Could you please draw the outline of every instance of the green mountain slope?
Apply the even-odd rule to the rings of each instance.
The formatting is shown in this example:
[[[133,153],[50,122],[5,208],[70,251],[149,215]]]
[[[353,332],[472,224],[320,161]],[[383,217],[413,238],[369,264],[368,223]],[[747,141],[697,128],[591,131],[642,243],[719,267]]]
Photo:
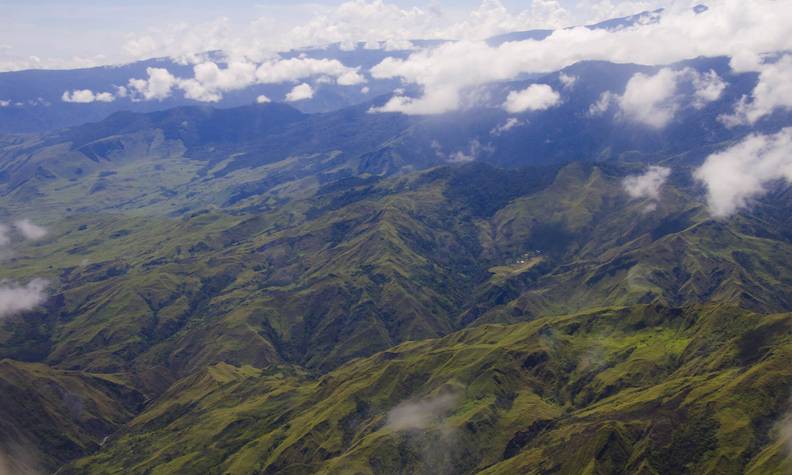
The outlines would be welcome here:
[[[191,109],[165,113],[153,124],[124,128],[72,130],[69,136],[4,138],[0,174],[0,222],[33,216],[49,230],[39,241],[13,239],[0,269],[0,280],[48,279],[48,300],[37,309],[0,320],[0,376],[4,427],[0,434],[0,458],[11,459],[13,468],[78,473],[782,473],[789,469],[783,423],[789,408],[792,287],[791,193],[785,187],[756,204],[752,211],[726,220],[712,220],[688,172],[689,156],[667,159],[676,169],[657,202],[629,199],[621,180],[644,166],[629,160],[506,170],[477,163],[432,168],[431,149],[404,156],[411,124],[385,118],[375,135],[356,134],[344,116],[289,120],[313,122],[315,142],[300,144],[297,124],[267,122],[266,108],[248,111],[268,133],[263,139],[224,140],[230,132],[212,134],[213,113]]]
[[[65,460],[73,459],[97,450],[107,436],[117,430],[142,409],[145,397],[120,375],[88,373],[55,369],[41,364],[23,363],[5,359],[0,361],[0,431],[3,435],[0,442],[0,470],[4,473],[38,473],[56,468]]]
[[[792,350],[792,314],[762,316],[723,306],[672,308],[653,305],[609,309],[512,325],[479,326],[438,339],[404,344],[365,359],[355,360],[315,380],[285,368],[265,370],[219,364],[182,380],[140,414],[97,455],[74,463],[66,473],[119,473],[131,467],[132,471],[218,473],[545,473],[616,473],[774,473],[790,468],[774,426],[789,408],[787,390],[792,374],[788,363]],[[419,407],[403,421],[393,422],[394,410],[407,400]],[[446,400],[421,413],[421,402]]]

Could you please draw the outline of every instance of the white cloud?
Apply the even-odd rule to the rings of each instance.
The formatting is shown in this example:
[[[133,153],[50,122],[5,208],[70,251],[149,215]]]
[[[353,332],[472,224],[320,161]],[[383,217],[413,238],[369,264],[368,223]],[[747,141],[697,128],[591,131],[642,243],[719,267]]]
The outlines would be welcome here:
[[[588,114],[593,117],[600,116],[609,110],[611,103],[614,99],[618,99],[618,96],[609,91],[604,91],[599,97],[597,101],[589,106]]]
[[[293,102],[311,99],[314,94],[314,90],[308,83],[303,83],[296,86],[287,94],[285,98],[287,102]]]
[[[109,92],[99,92],[101,93],[97,93],[95,97],[97,102],[111,102],[116,99],[115,98],[113,94]]]
[[[224,68],[220,68],[215,62],[206,61],[195,65],[193,69],[193,78],[187,79],[175,79],[175,86],[183,90],[186,98],[204,102],[216,102],[222,99],[222,93],[246,88],[256,82],[256,68],[254,64],[242,61],[232,61]]]
[[[256,102],[259,104],[271,103],[271,99],[265,95],[259,95],[258,97],[257,95]]]
[[[341,86],[349,86],[361,84],[366,82],[366,79],[356,71],[348,71],[343,74],[337,78],[337,84]]]
[[[523,121],[519,119],[514,117],[509,117],[504,123],[499,125],[491,130],[490,134],[494,136],[498,136],[510,131],[515,128],[524,125]]]
[[[178,78],[163,68],[147,68],[149,79],[133,79],[129,81],[129,87],[135,100],[161,100],[170,96],[174,89],[182,89],[186,98],[204,102],[219,102],[225,92],[240,90],[256,84],[273,84],[299,81],[312,77],[318,77],[317,83],[329,83],[334,81],[340,86],[351,86],[365,83],[366,79],[359,73],[358,68],[349,68],[337,60],[300,57],[288,59],[272,59],[258,65],[245,60],[229,62],[226,67],[222,68],[212,61],[203,61],[193,66],[193,78]]]
[[[462,149],[448,154],[445,153],[442,146],[439,141],[433,140],[430,145],[437,159],[453,163],[464,163],[473,161],[480,157],[483,153],[490,153],[494,150],[491,144],[483,145],[477,138],[469,141],[466,149]]]
[[[691,70],[693,75],[692,77],[693,85],[695,90],[694,95],[693,107],[699,109],[711,102],[718,100],[721,96],[726,87],[726,84],[713,69],[703,74],[699,74]]]
[[[584,60],[661,65],[701,56],[731,56],[746,51],[756,52],[792,50],[792,35],[788,35],[788,26],[792,21],[792,8],[778,8],[778,3],[771,0],[723,0],[705,12],[697,14],[687,7],[670,9],[657,22],[611,31],[590,29],[581,27],[557,30],[542,42],[532,40],[508,42],[493,48],[482,42],[464,41],[444,44],[434,49],[415,52],[407,59],[387,58],[370,71],[375,78],[401,78],[404,82],[417,84],[423,88],[423,96],[416,98],[395,98],[380,110],[399,111],[410,114],[439,113],[460,108],[462,91],[486,83],[513,79],[523,73],[550,73]],[[673,112],[660,107],[661,120],[642,117],[655,124],[664,123]]]
[[[303,46],[339,42],[347,50],[353,49],[361,41],[366,49],[409,50],[414,48],[410,40],[421,39],[468,39],[482,40],[498,34],[537,28],[554,28],[568,26],[573,21],[568,11],[562,7],[558,0],[533,0],[530,8],[516,12],[509,11],[499,0],[483,0],[476,9],[462,16],[443,10],[438,6],[402,8],[395,4],[379,0],[355,0],[345,2],[335,9],[319,15],[307,24],[293,29],[287,34],[293,44]]]
[[[139,100],[140,97],[146,100],[161,100],[169,97],[173,89],[178,84],[179,80],[166,69],[149,67],[147,70],[148,79],[130,79],[128,85],[128,90],[134,93],[133,97]]]
[[[478,8],[470,13],[469,18],[441,30],[440,37],[449,38],[458,38],[472,40],[482,40],[500,34],[539,28],[560,28],[571,25],[573,21],[569,12],[556,0],[532,0],[530,8],[513,14],[499,0],[483,0]]]
[[[46,236],[47,232],[46,228],[37,225],[31,222],[30,219],[24,218],[26,219],[19,220],[14,223],[14,225],[17,229],[26,239],[33,240],[37,240],[42,238]]]
[[[556,105],[560,102],[560,94],[553,90],[549,85],[543,84],[533,84],[523,90],[510,92],[502,108],[511,113],[520,113],[528,111],[540,111],[548,109]]]
[[[242,89],[252,84],[255,80],[256,69],[255,65],[245,62],[235,61],[228,64],[226,68],[222,69],[212,62],[204,62],[194,66],[194,79],[200,83],[202,87],[210,91],[230,91]]]
[[[0,100],[0,108],[4,107],[8,107],[11,105],[11,101],[7,100]]]
[[[449,162],[456,163],[462,163],[474,161],[484,152],[491,152],[491,146],[485,146],[481,144],[479,140],[475,139],[470,141],[466,150],[459,150],[451,154],[446,158]],[[441,152],[441,150],[436,148],[436,153]]]
[[[644,174],[629,176],[623,180],[623,186],[628,195],[634,199],[648,199],[652,201],[658,201],[660,196],[660,192],[671,172],[670,168],[658,166],[650,166]]]
[[[289,37],[293,43],[305,46],[340,42],[348,45],[363,42],[373,46],[381,41],[403,42],[432,35],[437,27],[437,14],[430,9],[422,9],[418,7],[402,8],[397,5],[379,0],[368,1],[360,0],[346,1],[334,9],[317,16],[306,24],[292,29],[289,33]]]
[[[234,37],[230,20],[224,16],[209,21],[195,24],[178,23],[158,28],[152,28],[146,33],[139,35],[129,35],[123,47],[128,56],[136,60],[157,57],[168,56],[183,64],[187,64],[199,62],[204,58],[204,53],[224,49],[233,49],[240,39]]]
[[[454,394],[444,394],[437,396],[415,401],[407,401],[400,404],[389,411],[387,415],[386,428],[395,431],[400,431],[419,430],[427,428],[431,424],[440,420],[449,414],[456,404],[458,397]]]
[[[256,77],[259,83],[280,83],[297,81],[316,76],[327,76],[336,79],[339,85],[355,85],[366,81],[355,68],[349,68],[338,60],[305,58],[293,58],[289,59],[269,61],[261,64],[256,71]]]
[[[627,118],[657,128],[664,127],[673,117],[678,107],[675,97],[677,86],[678,72],[664,67],[654,75],[650,76],[637,72],[628,82],[624,93],[618,100],[623,115]]]
[[[564,73],[560,73],[559,76],[559,80],[562,84],[565,89],[569,89],[573,87],[576,82],[578,78],[577,76],[568,75]]]
[[[45,279],[32,279],[27,285],[21,285],[6,281],[0,281],[0,319],[1,319],[31,310],[42,304],[46,299],[46,290],[48,283]]]
[[[365,95],[369,94],[370,90],[371,89],[367,86],[363,86],[365,87],[361,88],[360,92]]]
[[[386,51],[406,51],[415,49],[414,44],[410,40],[404,39],[389,39],[383,42],[383,49]]]
[[[9,235],[10,232],[10,228],[6,225],[0,223],[0,247],[7,245],[11,242],[11,239]]]
[[[82,56],[46,57],[41,57],[33,55],[18,55],[13,53],[10,48],[5,50],[0,47],[0,72],[16,71],[34,69],[63,69],[86,68],[107,64],[108,60],[107,56],[100,54],[86,57]]]
[[[710,155],[702,166],[694,172],[694,177],[706,186],[708,193],[707,198],[711,214],[717,217],[726,217],[749,205],[751,200],[765,194],[769,185],[773,182],[783,179],[792,184],[792,127],[788,127],[773,135],[751,135],[739,143],[723,151]]]
[[[61,101],[72,103],[82,103],[105,102],[111,102],[116,99],[112,93],[106,92],[94,93],[93,91],[86,89],[81,89],[83,90],[66,91],[62,94]]]
[[[736,72],[759,71],[759,80],[750,97],[743,96],[736,106],[733,114],[722,116],[721,121],[728,126],[745,125],[752,125],[762,118],[770,114],[776,109],[792,110],[792,59],[792,55],[788,54],[773,62],[762,62],[758,55],[745,54],[732,60],[731,66]]]
[[[721,95],[726,86],[722,79],[712,70],[701,74],[691,68],[676,70],[668,68],[663,68],[653,75],[637,73],[628,81],[623,95],[617,98],[623,117],[656,128],[661,128],[667,125],[674,117],[677,111],[683,107],[686,97],[678,92],[679,83],[686,80],[693,85],[693,96],[688,99],[693,108],[700,109],[710,102],[717,100]],[[597,104],[593,105],[589,111],[591,115],[601,114],[607,109],[611,96],[601,96]]]

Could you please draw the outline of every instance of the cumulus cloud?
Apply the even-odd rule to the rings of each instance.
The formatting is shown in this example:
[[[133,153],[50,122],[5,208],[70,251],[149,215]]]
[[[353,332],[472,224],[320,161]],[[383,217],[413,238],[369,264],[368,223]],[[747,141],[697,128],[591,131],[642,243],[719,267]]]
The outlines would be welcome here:
[[[652,75],[637,73],[629,79],[622,97],[604,94],[589,110],[590,115],[600,115],[608,109],[611,99],[616,98],[623,117],[656,128],[665,127],[674,117],[677,111],[686,105],[687,99],[692,107],[699,109],[721,97],[726,85],[716,72],[711,70],[702,74],[691,68],[676,70],[669,68],[663,68]],[[679,93],[679,86],[684,80],[693,85],[692,97],[688,98]]]
[[[569,11],[564,8],[558,0],[532,0],[530,8],[517,12],[510,12],[499,0],[483,0],[477,9],[473,10],[467,18],[442,30],[441,37],[448,38],[459,38],[477,40],[485,39],[500,34],[539,28],[560,28],[571,25],[573,21]]]
[[[11,105],[11,101],[7,100],[0,100],[0,108],[7,107],[8,107]]]
[[[365,78],[356,71],[348,71],[341,75],[337,79],[337,84],[341,86],[349,86],[361,84],[366,82]]]
[[[556,105],[560,102],[560,94],[553,90],[549,85],[543,84],[533,84],[523,90],[510,92],[506,100],[503,105],[504,109],[511,113],[520,113],[528,111],[539,111],[548,109]]]
[[[258,97],[257,95],[256,102],[259,104],[271,103],[271,99],[265,95],[259,95]]]
[[[792,183],[792,127],[788,127],[773,135],[753,134],[739,143],[727,149],[709,156],[703,165],[694,172],[694,177],[707,187],[707,199],[711,215],[717,217],[726,217],[741,209],[749,206],[750,201],[766,193],[769,185],[780,180]]]
[[[128,36],[123,47],[128,56],[134,59],[144,59],[155,57],[168,56],[183,64],[195,63],[202,60],[205,52],[235,48],[242,38],[235,38],[230,20],[224,16],[209,21],[193,24],[181,23],[171,24],[164,27],[152,28],[142,34]]]
[[[726,88],[726,84],[713,69],[703,74],[700,74],[693,70],[689,70],[691,75],[694,88],[694,96],[693,107],[699,109],[703,107],[707,104],[715,101],[719,99]]]
[[[743,54],[732,59],[731,66],[736,72],[759,71],[759,80],[750,97],[743,96],[736,106],[733,114],[725,115],[720,118],[723,123],[728,126],[745,125],[753,125],[762,118],[770,114],[776,109],[792,110],[792,59],[792,55],[786,54],[776,61],[762,61],[758,55],[752,54]]]
[[[507,42],[497,46],[490,46],[483,42],[465,41],[444,44],[432,49],[415,52],[405,59],[387,58],[370,70],[374,78],[396,78],[422,86],[423,96],[415,98],[393,98],[382,110],[409,113],[439,113],[460,108],[462,90],[490,82],[509,80],[526,73],[550,73],[584,60],[599,60],[619,63],[666,64],[697,57],[733,56],[745,51],[758,52],[792,50],[792,35],[788,35],[788,26],[792,20],[792,9],[781,8],[772,0],[743,1],[739,0],[724,0],[706,11],[697,14],[691,8],[671,9],[656,21],[612,31],[579,27],[557,30],[542,41],[531,40]],[[659,92],[669,91],[672,85],[667,72],[655,79]],[[657,125],[672,115],[669,109],[660,107],[661,119],[646,118]]]
[[[647,199],[655,202],[659,200],[662,187],[670,175],[671,171],[668,167],[654,166],[650,166],[645,173],[626,177],[623,181],[623,186],[628,195],[634,199]]]
[[[510,131],[515,128],[524,125],[524,121],[514,117],[509,118],[503,123],[497,126],[491,130],[490,134],[494,136],[498,136]]]
[[[562,0],[533,0],[528,8],[511,12],[498,0],[483,0],[473,11],[465,12],[456,6],[447,9],[435,3],[422,7],[403,7],[394,2],[379,0],[349,0],[332,7],[311,8],[315,15],[306,23],[299,25],[273,17],[261,17],[247,23],[235,23],[224,17],[201,23],[177,23],[128,36],[123,48],[129,58],[138,59],[167,55],[187,65],[205,60],[203,53],[209,51],[222,51],[230,57],[257,61],[276,52],[337,43],[346,51],[353,50],[362,44],[364,48],[390,51],[414,49],[411,39],[483,40],[497,34],[541,28],[558,28],[621,16],[673,3],[672,0],[604,0],[577,3],[564,7]]]
[[[256,72],[256,66],[250,63],[238,61],[231,62],[224,68],[220,68],[216,63],[208,61],[193,66],[194,78],[186,80],[178,80],[178,87],[184,90],[186,98],[207,102],[218,102],[222,97],[222,92],[244,89],[255,82]]]
[[[610,108],[610,106],[614,98],[618,99],[618,96],[609,91],[606,91],[601,94],[596,102],[591,104],[588,110],[588,114],[593,117],[600,116],[607,112]]]
[[[305,46],[339,42],[352,49],[360,42],[377,49],[382,47],[381,41],[390,41],[390,47],[397,50],[399,46],[405,46],[407,41],[417,38],[429,37],[437,27],[438,12],[428,9],[423,9],[418,7],[402,8],[398,5],[380,0],[367,1],[361,0],[343,2],[335,9],[319,15],[304,25],[294,28],[288,33],[293,43]]]
[[[137,100],[143,99],[148,100],[163,100],[170,96],[173,89],[178,83],[177,78],[170,73],[167,69],[150,67],[146,69],[148,77],[147,79],[130,79],[128,83],[128,90],[134,93],[133,97]]]
[[[63,102],[76,103],[111,102],[115,100],[113,93],[107,92],[103,92],[95,93],[88,89],[81,89],[83,90],[64,91],[61,98]]]
[[[355,85],[366,81],[355,68],[349,68],[337,60],[305,58],[293,58],[289,59],[270,61],[261,64],[256,71],[256,77],[260,83],[280,83],[297,81],[316,76],[327,76],[336,79],[339,85]]]
[[[492,147],[488,146],[482,145],[480,141],[476,139],[470,141],[466,150],[459,150],[450,154],[447,158],[448,161],[454,163],[462,163],[474,161],[484,152],[490,152]]]
[[[48,283],[46,280],[37,278],[32,280],[25,285],[20,285],[12,282],[4,281],[0,281],[0,319],[1,319],[31,310],[42,304],[46,299],[46,290]]]
[[[624,93],[619,99],[619,104],[622,112],[626,118],[657,128],[665,126],[673,117],[678,107],[677,102],[673,100],[677,90],[677,83],[678,73],[668,68],[664,68],[654,75],[646,75],[642,73],[635,74],[628,82]]]
[[[256,84],[272,84],[294,82],[317,76],[317,82],[334,82],[342,86],[351,86],[365,83],[366,79],[357,68],[347,67],[338,60],[299,57],[287,59],[272,59],[260,64],[246,61],[231,61],[224,68],[212,61],[203,61],[193,66],[193,78],[178,78],[163,68],[147,68],[148,79],[131,79],[127,87],[133,94],[133,100],[161,100],[169,97],[174,89],[182,90],[186,98],[204,102],[219,102],[226,92],[244,89]],[[302,93],[307,91],[302,87]]]
[[[26,239],[33,240],[37,240],[42,238],[47,235],[47,230],[45,228],[32,223],[30,219],[24,218],[26,219],[19,220],[14,223],[14,225],[17,229]]]
[[[569,89],[573,87],[576,82],[578,78],[577,76],[569,75],[565,73],[559,73],[559,80],[562,84],[565,89]]]
[[[452,393],[448,393],[419,400],[403,402],[392,409],[388,412],[387,417],[386,428],[396,431],[403,431],[420,430],[425,429],[435,422],[447,416],[457,403],[458,397]]]
[[[285,98],[287,102],[293,102],[311,99],[314,95],[314,90],[308,83],[303,83],[296,86],[287,94]]]

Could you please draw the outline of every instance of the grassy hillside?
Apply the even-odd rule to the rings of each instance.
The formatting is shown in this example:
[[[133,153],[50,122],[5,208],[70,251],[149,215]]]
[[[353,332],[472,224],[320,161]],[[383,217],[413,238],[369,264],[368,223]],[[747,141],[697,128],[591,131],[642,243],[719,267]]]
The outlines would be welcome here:
[[[407,343],[368,358],[356,360],[314,380],[284,368],[259,369],[218,364],[182,380],[145,409],[97,455],[75,462],[66,473],[120,473],[130,468],[135,472],[250,473],[579,473],[645,473],[784,473],[791,463],[784,455],[778,425],[788,410],[792,371],[787,363],[792,353],[792,314],[760,315],[721,306],[674,308],[652,305],[607,309],[513,325],[488,325],[471,328],[439,339]],[[403,421],[393,421],[406,401],[416,407]]]
[[[61,473],[780,473],[790,468],[783,441],[790,394],[790,310],[792,303],[790,191],[783,189],[729,220],[712,220],[685,170],[690,156],[667,158],[677,169],[657,202],[629,199],[622,186],[624,176],[644,169],[627,159],[596,164],[583,162],[507,170],[477,163],[429,168],[438,158],[429,146],[407,155],[417,130],[401,119],[378,118],[377,134],[358,133],[358,114],[310,117],[293,112],[282,124],[257,107],[246,111],[258,126],[214,133],[212,127],[225,121],[219,112],[190,108],[163,113],[131,128],[86,126],[57,136],[4,138],[0,171],[0,222],[32,217],[49,229],[45,238],[25,241],[13,230],[11,244],[3,250],[0,278],[25,283],[36,277],[49,280],[47,302],[34,310],[0,320],[1,397],[0,468],[51,470],[68,463]],[[315,141],[298,143],[300,127],[310,127]]]

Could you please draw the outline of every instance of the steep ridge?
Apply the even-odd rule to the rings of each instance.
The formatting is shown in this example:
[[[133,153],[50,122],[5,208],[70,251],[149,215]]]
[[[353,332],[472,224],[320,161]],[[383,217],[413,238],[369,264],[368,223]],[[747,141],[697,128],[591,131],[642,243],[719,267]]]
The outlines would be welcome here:
[[[0,469],[76,473],[579,473],[582,466],[589,473],[781,473],[790,468],[783,439],[788,423],[792,231],[792,193],[785,182],[775,185],[745,213],[713,220],[691,171],[709,154],[734,144],[750,131],[726,127],[716,119],[757,84],[754,74],[731,74],[724,57],[683,62],[672,67],[719,72],[729,83],[721,99],[699,109],[685,107],[663,131],[624,122],[616,109],[601,117],[588,117],[589,105],[604,91],[621,91],[633,73],[655,73],[659,68],[585,61],[564,70],[579,82],[553,111],[510,115],[498,107],[477,107],[443,116],[418,117],[370,112],[389,97],[317,115],[274,103],[223,109],[190,106],[154,112],[118,112],[101,121],[50,133],[0,136],[0,223],[32,216],[49,231],[38,240],[22,240],[13,229],[8,247],[0,249],[0,283],[47,279],[48,299],[37,309],[0,320]],[[622,181],[654,164],[674,168],[658,199],[630,199]],[[563,89],[560,73],[493,86],[486,91],[498,106],[508,92],[539,81]],[[790,119],[783,111],[759,123],[757,131],[775,132]],[[498,131],[509,118],[521,124],[515,134]]]
[[[50,467],[94,450],[105,434],[115,442],[70,469],[77,473],[134,467],[204,471],[286,471],[405,470],[466,472],[562,466],[571,459],[543,449],[578,433],[577,454],[595,454],[570,466],[626,467],[664,474],[662,451],[681,445],[692,452],[680,461],[685,470],[716,473],[739,458],[742,464],[785,464],[773,424],[782,415],[789,375],[780,370],[788,328],[787,317],[762,316],[789,309],[792,281],[785,258],[792,252],[788,226],[789,193],[772,194],[750,213],[725,222],[710,219],[694,189],[680,179],[672,179],[655,211],[625,195],[620,181],[635,165],[574,163],[557,167],[505,171],[482,164],[445,167],[391,177],[346,178],[316,188],[311,195],[292,194],[285,204],[267,207],[268,195],[252,194],[244,204],[174,216],[74,213],[55,223],[46,239],[19,246],[0,274],[17,279],[48,277],[54,294],[44,308],[0,324],[0,357],[45,365],[90,381],[76,391],[86,400],[96,399],[92,376],[122,378],[146,403],[104,423],[86,439],[67,419],[26,435],[37,452],[57,454],[43,463]],[[464,395],[450,420],[464,421],[465,451],[439,460],[424,460],[411,436],[382,429],[385,414],[404,400],[479,385],[480,391]],[[727,414],[707,409],[706,384],[755,373],[774,385],[772,399],[744,403],[755,439],[697,445],[669,439],[666,427],[681,413],[700,421],[707,440],[732,437]],[[481,351],[481,345],[508,346],[511,337],[525,331],[539,339],[548,325],[565,334],[569,348],[540,355],[534,346],[516,342],[517,367],[529,359],[549,371],[517,378],[504,397],[492,383],[476,382],[480,372],[501,380],[499,365],[512,363],[500,353],[481,367],[469,367],[464,355]],[[607,356],[585,355],[613,329],[607,325],[594,336],[559,329],[564,325],[585,327],[595,313],[623,332],[620,342],[601,350]],[[409,361],[403,381],[385,370],[402,342],[429,339],[404,348],[427,348],[426,361]],[[579,381],[560,378],[593,357],[627,365],[616,371],[590,374]],[[508,411],[523,390],[544,421],[522,419],[535,409],[492,418],[491,411]],[[341,375],[366,391],[348,402],[334,389]],[[668,407],[668,420],[653,429],[644,405]],[[50,429],[64,435],[78,449],[51,452]],[[446,444],[444,429],[424,435],[427,444]],[[458,384],[444,377],[456,364],[467,375]],[[716,396],[735,401],[750,393],[742,387]],[[640,398],[649,388],[661,395],[654,403]],[[190,424],[211,424],[211,430],[182,431]],[[729,334],[710,330],[728,322],[736,326]],[[636,413],[628,424],[619,411],[632,407]],[[516,327],[480,326],[489,322],[518,323]],[[42,408],[39,404],[18,411],[29,416]],[[482,340],[454,344],[480,332]],[[433,354],[461,354],[441,362]],[[690,391],[703,396],[682,404]]]
[[[248,366],[233,368],[221,363],[178,383],[109,442],[109,448],[64,470],[64,474],[151,470],[214,473],[486,473],[578,473],[581,466],[594,473],[773,473],[789,466],[779,434],[773,428],[789,408],[787,387],[792,375],[786,362],[792,350],[792,315],[762,316],[723,306],[672,308],[653,305],[607,309],[513,325],[489,325],[472,328],[437,340],[407,343],[365,359],[355,360],[313,381],[284,368],[261,371]],[[686,429],[672,432],[682,422]]]

